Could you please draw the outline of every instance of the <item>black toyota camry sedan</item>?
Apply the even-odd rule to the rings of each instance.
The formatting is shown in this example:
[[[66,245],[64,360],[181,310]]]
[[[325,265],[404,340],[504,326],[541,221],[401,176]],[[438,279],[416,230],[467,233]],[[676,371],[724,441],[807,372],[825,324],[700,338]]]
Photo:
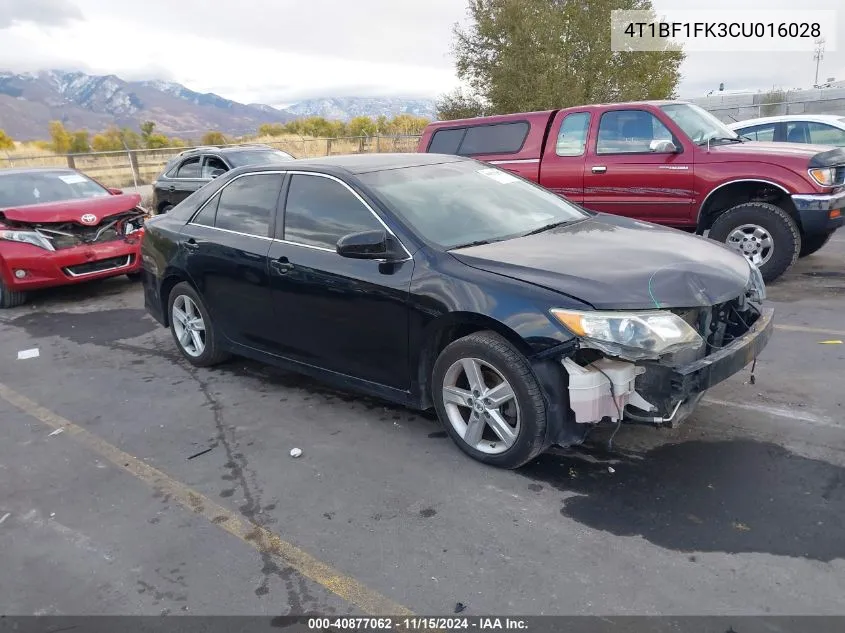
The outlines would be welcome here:
[[[740,256],[711,240],[627,218],[592,213],[510,173],[470,159],[434,154],[386,154],[335,157],[231,170],[168,212],[147,222],[143,246],[145,305],[154,318],[170,330],[181,353],[195,366],[211,366],[234,354],[279,365],[348,388],[420,409],[433,408],[457,445],[476,460],[502,467],[518,468],[552,445],[578,445],[598,423],[674,425],[689,416],[706,390],[752,363],[772,335],[772,310],[764,306],[765,288],[758,270]]]

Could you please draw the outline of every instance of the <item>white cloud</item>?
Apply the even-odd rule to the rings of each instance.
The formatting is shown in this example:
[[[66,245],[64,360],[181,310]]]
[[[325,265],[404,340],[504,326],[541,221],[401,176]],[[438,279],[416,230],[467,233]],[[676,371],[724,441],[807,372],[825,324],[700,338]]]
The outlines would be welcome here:
[[[309,97],[368,95],[436,96],[458,84],[449,54],[453,23],[465,17],[465,0],[428,0],[422,5],[404,0],[307,0],[241,0],[225,8],[207,0],[147,0],[144,6],[111,0],[3,0],[0,16],[0,66],[16,70],[61,68],[116,75],[129,79],[163,79],[177,81],[195,90],[216,93],[242,101],[282,104]],[[681,96],[695,97],[717,88],[722,81],[728,90],[810,86],[816,69],[810,53],[690,53],[682,69]],[[708,6],[719,19],[729,19],[729,9],[759,9],[763,21],[767,10],[790,8],[795,0],[709,0]],[[819,76],[845,79],[845,37],[840,51],[827,50]],[[687,0],[655,0],[657,11],[690,6]],[[816,0],[813,9],[837,9],[842,0]]]

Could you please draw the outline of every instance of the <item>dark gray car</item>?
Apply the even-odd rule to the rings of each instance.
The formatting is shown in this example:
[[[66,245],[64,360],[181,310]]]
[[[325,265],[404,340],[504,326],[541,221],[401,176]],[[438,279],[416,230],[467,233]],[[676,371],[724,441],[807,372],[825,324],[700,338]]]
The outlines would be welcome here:
[[[154,207],[158,213],[165,213],[213,179],[237,167],[272,165],[285,163],[294,159],[292,155],[265,145],[240,145],[220,147],[215,146],[199,147],[184,151],[169,161],[162,173],[153,184],[154,194]]]

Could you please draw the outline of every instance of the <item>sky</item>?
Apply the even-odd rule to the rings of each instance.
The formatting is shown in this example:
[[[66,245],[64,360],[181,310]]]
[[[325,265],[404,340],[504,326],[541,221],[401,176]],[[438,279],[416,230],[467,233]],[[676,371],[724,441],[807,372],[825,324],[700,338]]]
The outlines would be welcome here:
[[[175,0],[147,0],[143,3],[123,0],[0,0],[0,69],[18,72],[55,68],[116,75],[126,79],[158,79],[175,81],[202,92],[213,92],[238,101],[283,106],[303,99],[330,96],[376,96],[435,97],[459,85],[450,53],[453,25],[466,17],[466,0]],[[811,52],[774,52],[758,53],[726,52],[690,52],[682,68],[681,97],[700,97],[724,83],[727,90],[811,87],[816,70]],[[728,19],[731,10],[755,10],[763,20],[770,10],[797,7],[795,0],[709,0],[700,4],[684,0],[653,0],[658,12],[703,5],[719,20]],[[835,51],[828,44],[821,66],[820,78],[845,79],[845,4],[834,28],[842,41]],[[814,0],[813,9],[838,9],[842,0]]]

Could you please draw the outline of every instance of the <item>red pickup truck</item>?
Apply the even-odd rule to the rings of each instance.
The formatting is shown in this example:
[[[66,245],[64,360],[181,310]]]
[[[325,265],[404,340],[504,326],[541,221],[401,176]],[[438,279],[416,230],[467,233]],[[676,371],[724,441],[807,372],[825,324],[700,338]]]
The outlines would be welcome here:
[[[845,206],[845,149],[822,146],[755,142],[738,136],[707,111],[693,104],[675,101],[654,101],[585,106],[566,109],[431,123],[425,130],[417,151],[469,156],[514,172],[590,210],[626,216],[710,236],[733,247],[759,268],[766,282],[778,278],[799,258],[819,250],[843,222],[842,210]]]

